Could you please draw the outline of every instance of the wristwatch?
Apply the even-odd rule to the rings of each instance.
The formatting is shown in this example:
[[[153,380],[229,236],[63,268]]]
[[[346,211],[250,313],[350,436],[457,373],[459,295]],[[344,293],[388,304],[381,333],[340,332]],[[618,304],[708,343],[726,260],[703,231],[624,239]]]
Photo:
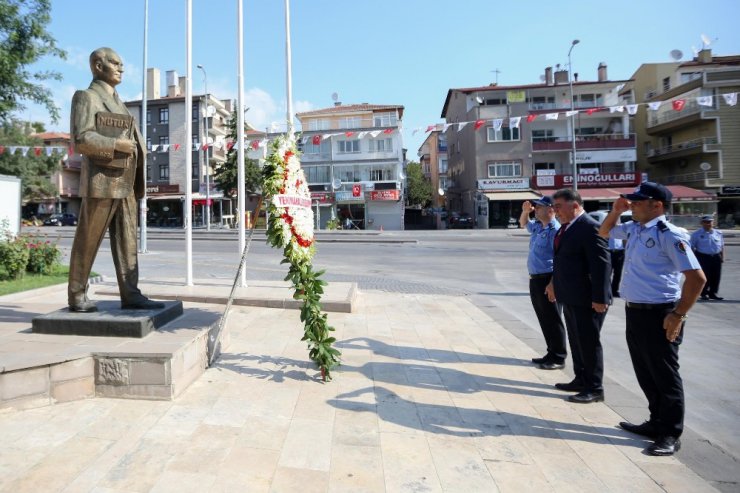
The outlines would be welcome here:
[[[682,322],[686,320],[688,318],[687,314],[681,314],[675,311],[670,312],[678,317],[679,317]]]

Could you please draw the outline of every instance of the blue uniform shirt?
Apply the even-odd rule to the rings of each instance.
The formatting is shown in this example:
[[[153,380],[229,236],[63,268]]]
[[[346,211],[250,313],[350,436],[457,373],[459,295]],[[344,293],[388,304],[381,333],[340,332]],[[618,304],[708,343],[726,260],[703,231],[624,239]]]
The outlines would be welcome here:
[[[623,275],[619,289],[621,297],[628,302],[657,304],[677,301],[680,297],[682,272],[701,268],[689,244],[689,237],[671,224],[666,222],[665,216],[660,216],[643,225],[633,222],[617,225],[610,231],[610,236],[617,239],[628,240],[626,248]],[[661,220],[665,226],[663,231],[657,226]]]
[[[718,230],[713,228],[711,232],[708,232],[701,228],[700,229],[691,234],[690,242],[693,249],[702,254],[713,255],[721,253],[724,245],[722,233]]]
[[[529,221],[526,226],[527,230],[531,235],[529,253],[527,263],[529,275],[548,273],[552,273],[553,269],[554,248],[553,243],[555,235],[560,228],[560,223],[554,219],[544,227],[540,221]]]
[[[610,237],[608,241],[608,249],[611,250],[622,250],[624,249],[623,240]]]

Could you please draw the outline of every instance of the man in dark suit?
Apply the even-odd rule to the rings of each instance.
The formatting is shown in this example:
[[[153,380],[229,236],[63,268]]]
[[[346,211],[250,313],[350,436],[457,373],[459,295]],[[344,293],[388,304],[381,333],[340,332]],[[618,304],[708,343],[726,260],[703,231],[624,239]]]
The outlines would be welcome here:
[[[553,278],[547,289],[548,299],[562,303],[571,351],[575,378],[571,382],[555,384],[559,390],[578,392],[569,397],[569,401],[579,403],[604,401],[603,380],[603,352],[600,340],[600,333],[611,298],[610,278],[611,268],[607,241],[598,234],[599,224],[584,212],[582,197],[573,189],[561,189],[553,195],[554,207],[562,226],[554,240],[554,263]]]
[[[145,189],[145,154],[140,133],[132,119],[128,133],[123,130],[120,137],[112,137],[100,134],[99,114],[114,114],[126,120],[131,117],[114,88],[122,81],[123,65],[120,56],[111,48],[99,48],[89,56],[93,80],[88,89],[77,91],[73,97],[71,112],[71,134],[75,150],[82,155],[80,182],[80,194],[82,201],[77,229],[71,252],[68,291],[68,304],[71,312],[96,312],[96,305],[87,298],[88,278],[97,253],[106,231],[108,230],[121,298],[121,306],[125,309],[144,309],[163,308],[165,304],[148,300],[138,289],[138,263],[136,243],[137,211],[137,199],[143,197]]]

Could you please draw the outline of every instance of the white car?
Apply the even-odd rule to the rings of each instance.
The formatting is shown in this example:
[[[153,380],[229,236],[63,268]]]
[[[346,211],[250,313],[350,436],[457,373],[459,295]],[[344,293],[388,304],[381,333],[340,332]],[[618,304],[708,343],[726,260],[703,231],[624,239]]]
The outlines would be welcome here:
[[[602,223],[606,217],[611,211],[605,210],[601,210],[597,211],[586,213],[600,224]],[[624,223],[632,221],[632,211],[626,211],[620,215],[620,222]]]

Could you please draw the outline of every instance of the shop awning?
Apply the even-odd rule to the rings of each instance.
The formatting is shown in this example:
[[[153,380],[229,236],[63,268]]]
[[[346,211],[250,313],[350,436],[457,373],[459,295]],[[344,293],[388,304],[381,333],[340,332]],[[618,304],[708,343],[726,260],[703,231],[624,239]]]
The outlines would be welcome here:
[[[534,200],[539,199],[542,195],[530,191],[513,191],[509,192],[490,192],[484,193],[488,200],[499,201],[515,201]]]
[[[185,196],[186,195],[181,195],[177,194],[179,195],[148,195],[146,199],[154,201],[173,200],[184,200]]]
[[[633,193],[636,187],[597,188],[579,188],[578,191],[584,201],[615,201],[623,194]],[[681,185],[669,185],[668,187],[671,191],[673,195],[673,201],[717,201],[716,196],[700,190]]]

